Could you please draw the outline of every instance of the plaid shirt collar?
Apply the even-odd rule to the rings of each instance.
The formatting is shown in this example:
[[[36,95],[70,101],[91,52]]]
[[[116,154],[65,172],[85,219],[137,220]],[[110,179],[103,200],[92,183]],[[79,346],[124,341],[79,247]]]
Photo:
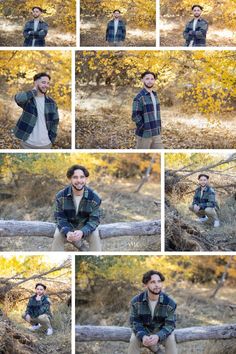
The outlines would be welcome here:
[[[208,192],[209,191],[211,187],[208,185],[206,186],[202,189],[202,187],[200,186],[197,187],[197,190],[200,191],[202,190],[203,192]]]
[[[148,292],[147,289],[144,293],[143,300],[141,301],[145,302],[148,302],[149,300],[148,296]],[[158,299],[158,303],[163,303],[164,297],[164,296],[163,292],[160,292]]]
[[[141,94],[144,95],[150,95],[150,93],[144,86],[142,90],[141,89]],[[156,92],[152,90],[152,93],[156,96],[157,95]]]
[[[67,194],[68,198],[69,196],[73,197],[73,192],[72,185],[69,185],[68,188]],[[83,195],[82,197],[86,199],[88,199],[88,195],[89,193],[87,188],[85,185]]]

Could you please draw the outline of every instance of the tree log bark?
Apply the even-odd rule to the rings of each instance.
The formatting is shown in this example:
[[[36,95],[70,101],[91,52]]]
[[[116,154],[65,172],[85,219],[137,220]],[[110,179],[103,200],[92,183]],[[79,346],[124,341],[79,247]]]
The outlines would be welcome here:
[[[236,338],[236,324],[226,324],[224,325],[211,326],[195,327],[191,327],[180,329],[176,329],[174,332],[177,343],[200,340],[209,340],[216,339],[214,340]],[[80,326],[78,325],[75,327],[76,331],[76,342],[103,341],[118,341],[129,342],[131,334],[131,329],[127,327],[107,326]]]
[[[151,221],[133,222],[121,222],[117,223],[100,225],[99,227],[99,231],[101,239],[123,236],[143,236],[160,234],[161,228],[161,220],[149,220]],[[53,238],[54,232],[56,227],[54,223],[47,222],[33,221],[26,221],[4,220],[0,220],[0,237],[19,236],[25,236],[23,237],[31,236],[40,237],[40,236]]]

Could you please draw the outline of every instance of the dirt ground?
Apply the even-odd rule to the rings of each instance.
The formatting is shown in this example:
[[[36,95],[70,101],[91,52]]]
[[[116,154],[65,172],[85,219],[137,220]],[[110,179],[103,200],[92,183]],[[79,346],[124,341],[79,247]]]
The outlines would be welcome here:
[[[133,193],[139,183],[139,180],[111,180],[104,183],[91,184],[90,186],[98,192],[102,199],[102,213],[101,224],[119,222],[140,221],[160,219],[160,208],[154,204],[154,200],[160,200],[160,185],[152,181],[145,184],[139,193]],[[49,221],[54,222],[53,215],[53,206],[55,193],[64,187],[52,181],[45,182],[40,179],[33,178],[33,180],[27,182],[27,186],[22,185],[18,190],[17,198],[8,199],[0,201],[0,218],[7,220],[32,220]],[[131,250],[142,251],[160,251],[160,235],[152,236],[136,236],[128,237],[124,236],[102,240],[102,245],[103,251],[127,251]],[[22,237],[4,237],[0,239],[0,247],[1,251],[50,251],[52,242],[52,238]],[[50,190],[48,189],[37,191],[37,185],[47,185],[47,182],[49,186],[53,186]],[[66,251],[76,251],[73,246],[67,244]],[[30,194],[32,199],[29,198]]]
[[[132,100],[138,89],[135,91],[118,88],[116,92],[110,87],[100,87],[99,89],[79,88],[76,97],[76,147],[82,149],[88,148],[95,149],[131,149],[135,147],[135,126],[131,118]],[[234,113],[228,114],[224,114],[217,120],[213,123],[209,122],[206,117],[199,113],[183,113],[180,106],[166,107],[161,104],[162,132],[163,141],[165,149],[187,149],[192,148],[201,149],[205,148],[224,149],[232,149],[236,148],[236,134],[235,117]]]
[[[183,195],[179,198],[173,193],[171,197],[166,198],[165,223],[165,237],[166,251],[236,251],[236,243],[235,239],[236,235],[236,202],[233,190],[227,192],[229,194],[221,193],[221,189],[216,189],[217,197],[217,201],[219,205],[219,209],[217,211],[220,222],[220,226],[217,228],[213,228],[213,222],[210,220],[202,224],[197,221],[198,217],[187,208],[192,202],[193,192],[187,195]],[[233,184],[235,180],[235,177],[230,180]],[[219,180],[223,177],[220,175]]]
[[[169,47],[178,47],[184,46],[185,42],[183,37],[183,33],[186,23],[192,18],[178,18],[172,19],[171,17],[167,19],[167,18],[162,17],[160,24],[160,46]],[[223,30],[219,28],[215,25],[210,25],[207,34],[207,42],[206,46],[225,47],[229,47],[236,46],[236,34],[229,28],[223,29]]]
[[[17,19],[12,19],[0,18],[0,46],[5,47],[19,47],[23,46],[24,38],[22,33],[24,27],[25,21]],[[59,29],[49,27],[48,33],[46,37],[46,46],[52,47],[56,46],[61,47],[67,47],[76,46],[76,35],[71,33],[65,33]]]
[[[34,332],[30,331],[30,325],[25,322],[21,317],[21,314],[16,312],[16,306],[12,309],[13,315],[11,312],[7,318],[5,314],[0,320],[0,351],[3,354],[55,354],[59,353],[62,354],[71,354],[71,309],[64,304],[60,305],[59,304],[58,313],[55,313],[55,317],[52,321],[54,332],[52,336],[46,336],[45,331],[41,329]],[[2,334],[4,338],[1,338]]]
[[[96,19],[89,16],[85,16],[81,19],[80,28],[80,46],[85,47],[105,47],[110,45],[105,41],[106,29],[107,23],[109,20],[105,18],[100,19]],[[156,47],[156,38],[155,27],[151,30],[141,30],[138,28],[132,28],[127,25],[126,32],[126,38],[122,46],[125,47]]]
[[[14,99],[10,100],[0,96],[0,105],[2,105],[0,111],[0,149],[21,149],[19,141],[14,135],[12,131],[15,125],[21,114],[22,110],[15,104]],[[59,109],[59,118],[60,120],[58,130],[58,135],[55,144],[53,145],[53,149],[66,149],[71,148],[71,112]]]
[[[235,308],[229,306],[236,303],[235,292],[233,288],[222,288],[218,294],[216,299],[209,299],[212,289],[199,285],[178,282],[171,287],[164,289],[177,303],[177,328],[181,328],[195,326],[214,325],[228,323],[234,323],[235,313]],[[97,289],[93,293],[93,302],[88,293],[87,299],[84,293],[77,293],[77,299],[81,299],[77,306],[77,323],[84,325],[88,324],[93,325],[104,325],[129,326],[128,320],[129,314],[129,300],[141,290],[133,289],[127,285],[120,286],[116,286],[117,292],[108,291],[110,288],[106,289],[107,297],[101,289]],[[178,344],[178,354],[226,354],[232,354],[236,352],[236,339],[231,340],[217,341],[197,341]],[[116,342],[94,342],[92,343],[77,343],[76,350],[76,354],[96,354],[100,353],[113,354],[127,354],[128,343]],[[102,299],[103,306],[102,309],[98,304]],[[143,349],[143,354],[149,354],[149,351]],[[95,292],[97,301],[94,302],[94,294]],[[87,302],[82,303],[83,299]]]

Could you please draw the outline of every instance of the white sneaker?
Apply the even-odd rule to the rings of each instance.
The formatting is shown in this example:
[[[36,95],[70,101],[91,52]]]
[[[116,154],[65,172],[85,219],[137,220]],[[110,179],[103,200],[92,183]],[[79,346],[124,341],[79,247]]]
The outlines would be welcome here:
[[[35,331],[39,329],[41,326],[41,324],[36,324],[38,325],[34,325],[29,328],[31,331]]]
[[[219,220],[215,220],[214,223],[214,227],[216,228],[220,226],[220,224]]]
[[[203,223],[207,221],[208,220],[208,216],[203,216],[205,217],[201,217],[196,220],[200,223]]]
[[[53,329],[52,328],[48,328],[46,333],[48,336],[53,334]]]

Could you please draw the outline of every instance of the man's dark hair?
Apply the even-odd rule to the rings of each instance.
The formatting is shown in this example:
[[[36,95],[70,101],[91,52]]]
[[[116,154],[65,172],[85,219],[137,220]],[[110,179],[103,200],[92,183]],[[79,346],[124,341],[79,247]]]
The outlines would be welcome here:
[[[87,177],[89,176],[89,172],[88,171],[84,166],[78,165],[74,165],[72,166],[67,170],[67,175],[66,173],[67,178],[71,178],[73,175],[76,169],[77,170],[82,170],[86,178]]]
[[[141,74],[141,79],[142,79],[147,75],[149,74],[153,75],[154,79],[156,79],[156,74],[154,72],[148,71],[146,71]]]
[[[200,8],[202,12],[203,8],[201,5],[193,5],[192,8],[192,10],[196,7]]]
[[[41,78],[42,77],[46,77],[44,76],[48,77],[49,80],[51,80],[51,76],[47,73],[45,72],[41,72],[43,73],[39,73],[35,75],[34,74],[33,80],[35,81]]]
[[[199,174],[198,176],[198,180],[202,177],[207,177],[205,178],[209,179],[209,176],[205,174]]]
[[[122,12],[118,9],[117,9],[113,11],[113,13],[117,12],[121,13]]]
[[[34,9],[38,9],[40,12],[44,12],[44,11],[41,7],[35,6],[32,8],[32,12]]]
[[[41,283],[37,283],[35,286],[35,290],[38,286],[42,286],[44,289],[45,291],[47,287],[43,284]]]
[[[151,270],[147,272],[143,275],[142,281],[144,285],[145,284],[146,285],[151,279],[152,275],[158,275],[160,277],[161,281],[164,281],[165,279],[164,275],[158,271],[152,270]]]

